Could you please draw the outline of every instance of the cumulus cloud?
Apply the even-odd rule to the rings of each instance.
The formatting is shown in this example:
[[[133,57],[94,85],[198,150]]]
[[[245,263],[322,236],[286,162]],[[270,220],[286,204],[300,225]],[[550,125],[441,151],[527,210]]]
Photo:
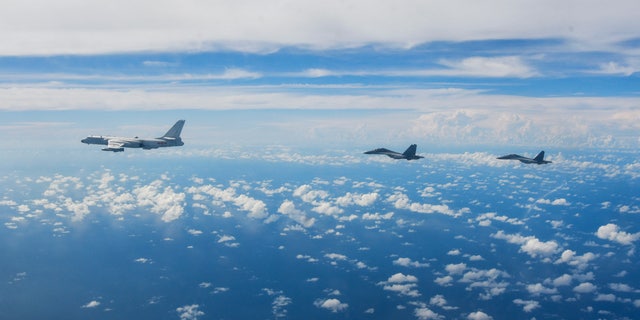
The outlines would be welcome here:
[[[229,202],[233,204],[241,210],[248,212],[248,217],[255,219],[263,219],[267,217],[268,213],[266,204],[261,200],[256,199],[245,194],[237,194],[235,188],[231,187],[223,189],[209,185],[204,185],[200,186],[187,188],[187,192],[194,195],[201,194],[206,194],[214,198],[216,201]]]
[[[568,250],[563,251],[560,258],[555,262],[557,264],[562,263],[566,263],[571,266],[577,267],[579,269],[585,269],[588,265],[590,261],[594,260],[598,256],[590,252],[583,254],[585,255],[578,256],[575,251],[570,250],[566,249]]]
[[[197,320],[199,316],[204,316],[205,314],[203,311],[199,310],[199,305],[195,304],[191,305],[187,305],[180,307],[179,306],[176,310],[178,313],[181,320]]]
[[[505,240],[510,243],[522,245],[519,250],[526,253],[533,257],[541,256],[546,257],[551,255],[557,252],[560,246],[556,242],[552,240],[544,242],[533,236],[522,236],[519,234],[505,234],[501,229],[497,233],[490,235],[497,239],[501,239]]]
[[[387,201],[393,204],[395,208],[399,209],[403,209],[415,212],[431,214],[432,213],[438,213],[452,216],[457,217],[469,211],[468,207],[456,211],[451,209],[445,204],[434,205],[425,203],[412,202],[406,194],[400,192],[396,192],[388,197]]]
[[[407,267],[414,267],[418,268],[423,267],[427,267],[430,265],[427,263],[422,263],[417,261],[413,261],[409,258],[399,258],[393,261],[393,265],[397,265]]]
[[[293,220],[297,222],[306,228],[313,226],[315,222],[315,218],[311,218],[307,217],[303,211],[296,209],[295,204],[289,200],[285,200],[280,206],[277,212],[287,216]]]
[[[417,308],[414,310],[414,314],[418,319],[422,320],[443,319],[445,318],[426,307],[419,307],[421,308]]]
[[[445,287],[453,285],[450,283],[453,281],[453,277],[449,276],[445,276],[443,277],[439,277],[434,280],[435,284],[436,282],[437,284]]]
[[[591,293],[597,290],[597,286],[589,282],[583,282],[585,283],[580,283],[580,284],[573,288],[573,291],[577,293]]]
[[[464,283],[468,283],[468,290],[471,290],[475,288],[480,288],[483,292],[478,296],[482,300],[488,300],[505,292],[507,287],[510,284],[502,279],[510,277],[508,273],[494,268],[486,270],[475,269],[465,272],[459,282]]]
[[[331,298],[329,299],[320,299],[315,301],[314,304],[316,307],[325,309],[329,310],[334,313],[344,311],[348,308],[348,304],[347,303],[343,303],[339,300],[335,298]]]
[[[531,284],[526,286],[527,291],[534,296],[537,296],[541,294],[557,294],[558,290],[555,288],[548,288],[544,286],[540,283],[535,283],[537,284]]]
[[[525,223],[521,220],[516,218],[512,218],[505,216],[501,216],[494,212],[488,212],[490,213],[486,213],[479,215],[476,219],[476,220],[480,226],[487,226],[491,225],[491,221],[493,220],[502,222],[514,225],[522,225]]]
[[[517,305],[521,305],[523,307],[523,311],[527,312],[527,313],[531,312],[535,309],[540,307],[539,303],[538,301],[530,300],[516,299],[512,301]]]
[[[411,275],[407,275],[400,273],[396,273],[388,278],[387,281],[383,281],[378,283],[378,285],[383,286],[383,289],[388,291],[395,292],[399,295],[403,296],[418,297],[421,295],[416,289],[418,280],[415,276]]]
[[[334,260],[347,260],[347,256],[341,254],[333,253],[328,253],[330,254],[325,254],[324,256],[329,259]]]
[[[394,283],[413,282],[417,282],[418,280],[415,276],[411,275],[405,275],[401,273],[397,273],[388,278],[387,282],[390,283]]]
[[[640,238],[640,232],[631,234],[624,231],[620,231],[619,226],[615,224],[609,223],[598,228],[596,234],[598,238],[613,241],[623,245],[631,245],[632,243]]]
[[[461,274],[465,271],[467,266],[466,265],[465,263],[459,263],[457,264],[447,264],[449,265],[445,266],[445,270],[452,275]]]
[[[376,212],[376,213],[373,214],[369,213],[365,213],[362,215],[362,219],[365,220],[387,220],[391,219],[394,215],[393,211],[386,214],[381,214]]]
[[[344,196],[339,197],[336,199],[336,203],[341,206],[346,207],[344,206],[356,205],[364,207],[369,206],[375,203],[378,198],[379,194],[374,192],[372,193],[363,194],[347,192]]]
[[[573,278],[571,275],[567,274],[563,274],[563,275],[556,278],[552,281],[553,285],[557,287],[560,286],[566,286],[570,285],[573,279]]]
[[[493,318],[487,314],[481,311],[471,312],[467,317],[467,320],[492,320]]]
[[[166,222],[170,222],[179,218],[184,213],[184,206],[185,194],[183,193],[175,192],[174,189],[168,186],[163,188],[163,180],[157,180],[147,185],[133,189],[133,193],[136,197],[139,206],[149,206],[151,211],[161,215],[161,219]]]
[[[282,318],[287,316],[287,311],[286,307],[292,303],[292,299],[286,296],[282,295],[277,295],[274,299],[272,303],[272,314],[273,314],[275,318]]]

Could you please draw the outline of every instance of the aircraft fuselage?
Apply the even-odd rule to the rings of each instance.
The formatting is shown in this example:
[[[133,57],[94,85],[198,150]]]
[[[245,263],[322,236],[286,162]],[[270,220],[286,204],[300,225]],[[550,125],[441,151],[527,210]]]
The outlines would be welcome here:
[[[166,134],[159,138],[143,139],[136,137],[132,138],[113,136],[92,135],[81,140],[81,143],[103,145],[107,145],[107,148],[101,149],[104,151],[120,152],[124,151],[124,148],[141,148],[146,150],[155,149],[162,147],[166,147],[183,146],[184,144],[180,136],[185,120],[179,120],[174,125]]]
[[[109,140],[121,142],[122,147],[132,148],[153,149],[161,147],[180,146],[184,145],[181,139],[162,138],[146,139],[132,138],[109,136],[90,136],[80,141],[83,143],[89,144],[108,145]]]

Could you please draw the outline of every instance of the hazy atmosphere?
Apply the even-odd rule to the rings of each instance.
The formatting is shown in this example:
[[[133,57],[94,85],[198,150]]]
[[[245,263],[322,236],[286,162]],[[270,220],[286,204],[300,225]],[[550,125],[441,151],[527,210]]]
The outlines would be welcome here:
[[[640,187],[640,2],[636,1],[245,1],[4,1],[0,18],[0,146],[3,150],[0,177],[0,318],[112,319],[117,318],[192,319],[321,318],[352,319],[632,319],[640,310],[639,261],[635,246],[640,238]],[[89,135],[159,138],[179,119],[186,120],[181,136],[184,146],[154,149],[124,148],[124,152],[104,152],[105,146],[82,144]],[[414,143],[422,159],[409,161],[362,153],[384,147],[401,153]],[[541,165],[496,159],[511,152],[532,158],[542,149],[551,163]]]

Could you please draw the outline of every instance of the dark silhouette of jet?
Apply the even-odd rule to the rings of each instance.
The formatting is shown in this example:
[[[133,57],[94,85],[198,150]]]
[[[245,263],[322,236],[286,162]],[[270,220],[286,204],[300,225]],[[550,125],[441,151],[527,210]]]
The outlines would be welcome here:
[[[552,163],[552,161],[550,161],[544,160],[545,151],[541,151],[536,157],[532,158],[530,158],[515,154],[511,154],[499,157],[496,159],[505,160],[518,160],[523,163],[528,164],[539,164],[537,165]]]
[[[415,155],[417,147],[417,144],[413,144],[408,147],[402,154],[394,151],[389,150],[385,148],[380,148],[365,152],[363,154],[379,154],[386,155],[391,158],[396,159],[417,160],[425,157]]]

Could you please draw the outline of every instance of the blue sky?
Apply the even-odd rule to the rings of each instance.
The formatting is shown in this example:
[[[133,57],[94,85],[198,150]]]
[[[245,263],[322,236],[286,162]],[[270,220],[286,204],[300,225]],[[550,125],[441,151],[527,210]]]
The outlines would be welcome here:
[[[373,5],[366,1],[282,1],[266,4],[256,0],[231,3],[188,1],[137,1],[133,4],[99,0],[89,6],[70,1],[32,3],[10,2],[0,15],[0,39],[0,110],[10,115],[0,125],[2,133],[31,122],[26,111],[40,112],[64,109],[76,136],[86,135],[86,111],[170,112],[166,119],[185,118],[202,132],[213,133],[202,118],[219,116],[218,111],[258,110],[297,110],[305,116],[281,117],[281,111],[272,116],[283,121],[263,120],[264,113],[242,113],[246,122],[225,122],[221,131],[240,133],[247,125],[277,127],[275,141],[296,143],[290,137],[303,137],[315,144],[347,143],[356,138],[403,143],[410,141],[463,145],[492,143],[560,147],[611,147],[636,148],[640,143],[640,77],[640,25],[633,13],[640,11],[640,4],[630,1],[599,2],[503,1],[405,1],[381,1]],[[99,114],[107,128],[121,130],[132,122]],[[238,139],[261,144],[258,136]],[[317,135],[320,129],[336,134]],[[120,119],[131,118],[125,112]]]

